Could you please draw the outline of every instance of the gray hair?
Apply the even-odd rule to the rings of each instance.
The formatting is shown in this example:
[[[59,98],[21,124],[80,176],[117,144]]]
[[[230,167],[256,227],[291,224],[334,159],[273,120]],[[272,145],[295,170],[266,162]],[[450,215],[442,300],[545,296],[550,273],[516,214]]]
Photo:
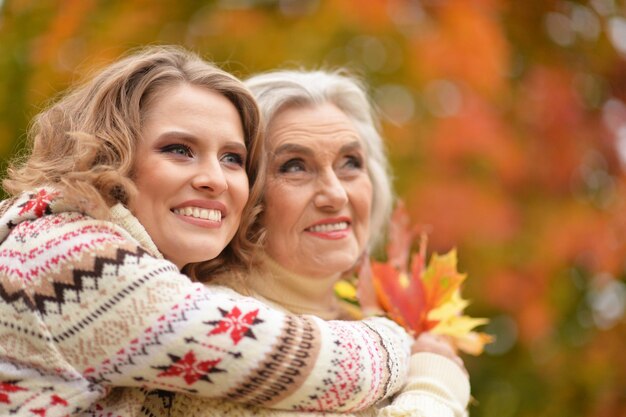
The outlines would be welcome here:
[[[280,110],[287,106],[305,106],[332,103],[348,116],[366,146],[368,173],[373,186],[373,196],[368,243],[370,249],[375,248],[384,238],[393,203],[393,195],[390,170],[383,141],[380,132],[379,121],[374,108],[367,96],[366,90],[359,80],[342,70],[326,71],[279,70],[253,76],[244,82],[256,98],[266,127]]]

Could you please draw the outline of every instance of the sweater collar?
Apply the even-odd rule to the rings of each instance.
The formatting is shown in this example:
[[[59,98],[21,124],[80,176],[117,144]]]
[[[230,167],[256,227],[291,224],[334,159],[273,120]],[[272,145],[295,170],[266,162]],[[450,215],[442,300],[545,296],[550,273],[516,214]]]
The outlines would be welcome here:
[[[314,278],[296,274],[284,268],[266,254],[260,254],[260,275],[252,277],[247,284],[252,291],[266,299],[282,306],[293,313],[314,315],[327,320],[337,319],[341,310],[334,292],[334,284],[340,279],[336,276],[321,278]]]
[[[139,221],[125,206],[119,203],[110,208],[110,221],[121,227],[125,230],[139,243],[141,247],[149,252],[152,256],[163,259],[163,256],[160,252],[143,226]]]

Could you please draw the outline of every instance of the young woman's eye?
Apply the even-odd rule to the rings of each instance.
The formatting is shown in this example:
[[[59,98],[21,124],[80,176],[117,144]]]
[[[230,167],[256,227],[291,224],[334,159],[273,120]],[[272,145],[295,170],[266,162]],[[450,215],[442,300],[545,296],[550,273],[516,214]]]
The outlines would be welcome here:
[[[163,147],[159,150],[163,153],[168,153],[188,157],[192,157],[193,153],[190,147],[186,145],[182,144],[171,144]]]
[[[287,161],[281,164],[279,168],[279,173],[289,173],[305,171],[305,166],[304,161],[298,158],[294,158]]]
[[[227,153],[222,157],[222,161],[229,164],[232,164],[243,167],[245,163],[245,159],[244,156],[237,153]]]

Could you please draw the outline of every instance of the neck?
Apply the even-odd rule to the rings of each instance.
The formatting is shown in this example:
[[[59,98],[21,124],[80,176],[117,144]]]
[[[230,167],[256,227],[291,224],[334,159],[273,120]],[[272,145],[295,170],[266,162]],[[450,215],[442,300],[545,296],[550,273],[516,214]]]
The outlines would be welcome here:
[[[338,319],[340,312],[339,306],[334,291],[334,285],[340,279],[340,274],[322,278],[303,276],[287,270],[266,255],[261,255],[262,265],[262,274],[249,280],[248,284],[251,290],[263,297],[282,306],[291,312],[298,314],[311,314],[327,320]]]

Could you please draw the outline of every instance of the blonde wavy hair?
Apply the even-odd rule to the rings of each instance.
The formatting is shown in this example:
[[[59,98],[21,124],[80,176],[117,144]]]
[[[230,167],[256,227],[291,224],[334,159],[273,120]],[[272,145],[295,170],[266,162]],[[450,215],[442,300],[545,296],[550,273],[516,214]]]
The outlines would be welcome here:
[[[29,152],[26,156],[16,160],[10,165],[3,186],[9,194],[14,195],[37,187],[52,186],[59,190],[82,210],[98,218],[107,219],[108,208],[119,202],[128,206],[136,194],[136,188],[132,180],[137,144],[140,139],[143,120],[147,109],[152,101],[173,85],[186,84],[205,88],[218,93],[230,100],[239,112],[244,132],[248,155],[246,168],[251,189],[249,200],[242,216],[242,223],[235,237],[216,259],[188,265],[183,269],[193,278],[201,279],[217,272],[247,265],[261,235],[257,220],[261,212],[260,200],[263,171],[259,169],[261,147],[258,109],[252,94],[237,78],[202,59],[199,55],[177,46],[151,46],[134,51],[103,69],[75,88],[71,89],[33,119],[27,135]]]

